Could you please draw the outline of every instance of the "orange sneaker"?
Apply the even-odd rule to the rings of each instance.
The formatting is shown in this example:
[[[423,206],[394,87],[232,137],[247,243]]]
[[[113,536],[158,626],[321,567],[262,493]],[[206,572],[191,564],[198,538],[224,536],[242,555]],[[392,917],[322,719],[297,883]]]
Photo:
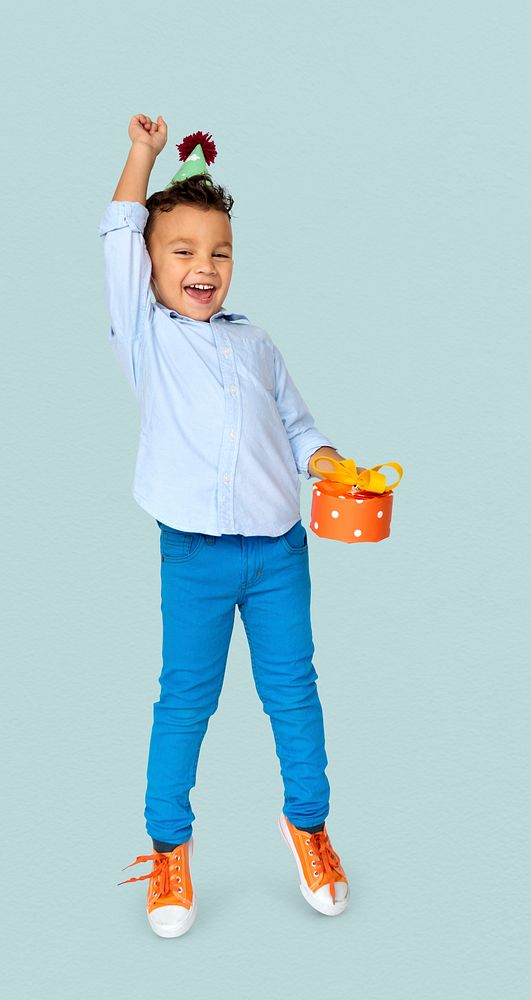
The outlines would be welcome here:
[[[193,853],[193,837],[188,841],[175,847],[172,852],[160,853],[155,851],[151,854],[137,857],[128,867],[138,863],[153,860],[153,868],[151,873],[119,883],[119,885],[149,878],[147,897],[147,915],[150,926],[158,936],[168,938],[177,937],[188,931],[195,919],[197,907],[196,898],[192,885],[189,859]]]
[[[312,834],[296,828],[282,812],[279,819],[280,830],[296,861],[299,877],[300,889],[304,897],[310,905],[321,913],[334,916],[343,912],[348,904],[350,893],[348,881],[341,865],[339,857],[333,850],[324,825],[323,831]]]

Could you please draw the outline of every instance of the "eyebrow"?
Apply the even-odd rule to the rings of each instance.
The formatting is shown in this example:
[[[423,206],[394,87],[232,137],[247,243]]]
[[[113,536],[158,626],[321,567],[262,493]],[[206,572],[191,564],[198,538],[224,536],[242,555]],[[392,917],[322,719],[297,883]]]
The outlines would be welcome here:
[[[167,243],[168,248],[176,243],[187,243],[192,244],[196,241],[186,238],[177,236],[179,237],[175,237]],[[215,244],[217,246],[226,246],[232,248],[232,243],[228,241],[221,241]]]

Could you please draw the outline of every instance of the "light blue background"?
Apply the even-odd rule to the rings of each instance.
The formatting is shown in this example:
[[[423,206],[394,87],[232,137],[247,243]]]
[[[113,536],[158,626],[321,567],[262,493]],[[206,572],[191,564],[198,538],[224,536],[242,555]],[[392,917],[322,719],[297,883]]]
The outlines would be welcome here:
[[[6,285],[3,295],[4,659],[2,706],[4,743],[3,974],[8,996],[147,999],[160,996],[241,998],[354,996],[366,1000],[488,1000],[526,997],[529,900],[528,689],[529,437],[530,198],[529,65],[531,15],[526,2],[270,3],[205,3],[11,5],[3,55],[2,239]],[[149,192],[162,188],[178,168],[175,144],[195,129],[211,131],[220,152],[212,172],[234,195],[235,274],[226,304],[266,328],[279,346],[319,428],[362,466],[398,460],[406,471],[395,496],[391,538],[378,545],[344,545],[309,535],[315,658],[325,716],[332,797],[328,829],[352,883],[352,906],[339,920],[328,920],[307,907],[298,889],[295,866],[276,826],[283,793],[270,725],[253,687],[244,629],[237,614],[221,704],[205,738],[192,803],[196,816],[193,873],[200,908],[194,929],[184,938],[165,942],[151,933],[144,914],[146,882],[115,887],[120,878],[147,873],[149,865],[120,870],[151,847],[144,830],[143,803],[148,740],[161,660],[158,527],[130,497],[139,423],[134,397],[109,348],[99,218],[112,196],[129,149],[128,122],[135,113],[166,117],[170,138],[154,169]],[[311,483],[302,482],[303,522],[309,522]]]

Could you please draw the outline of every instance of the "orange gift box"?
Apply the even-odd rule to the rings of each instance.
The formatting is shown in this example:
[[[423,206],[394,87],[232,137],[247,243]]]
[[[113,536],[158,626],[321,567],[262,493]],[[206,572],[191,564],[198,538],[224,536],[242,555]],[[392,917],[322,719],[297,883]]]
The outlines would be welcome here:
[[[401,480],[403,471],[399,463],[389,462],[358,472],[354,461],[350,459],[339,461],[330,457],[321,456],[314,461],[314,469],[321,462],[333,463],[334,471],[326,473],[327,478],[321,480],[313,486],[310,526],[313,532],[319,536],[349,543],[358,542],[377,542],[389,537],[393,502],[393,490]],[[397,481],[388,487],[385,476],[378,470],[389,465],[399,473]]]

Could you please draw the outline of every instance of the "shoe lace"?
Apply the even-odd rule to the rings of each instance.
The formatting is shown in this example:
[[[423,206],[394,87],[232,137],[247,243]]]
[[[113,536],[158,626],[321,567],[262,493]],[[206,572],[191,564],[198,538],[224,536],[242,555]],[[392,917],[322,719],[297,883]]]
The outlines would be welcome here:
[[[153,861],[153,867],[152,871],[144,875],[137,877],[132,877],[116,884],[120,885],[149,878],[153,878],[155,884],[159,890],[161,897],[170,894],[173,890],[173,884],[174,880],[180,881],[173,871],[173,863],[170,867],[170,854],[154,852],[153,854],[139,856],[129,865],[125,866],[123,870],[136,864],[148,861]]]
[[[333,850],[326,829],[309,835],[310,839],[310,849],[314,851],[316,862],[314,869],[316,874],[323,874],[321,885],[329,884],[331,895],[335,902],[335,889],[336,873],[339,873],[340,859],[338,854]]]

